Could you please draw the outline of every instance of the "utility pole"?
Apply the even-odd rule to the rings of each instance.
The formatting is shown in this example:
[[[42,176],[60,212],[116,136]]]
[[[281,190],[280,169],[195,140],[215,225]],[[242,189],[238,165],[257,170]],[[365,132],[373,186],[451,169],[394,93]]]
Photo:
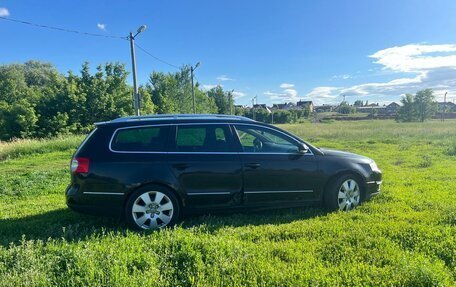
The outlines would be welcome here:
[[[446,105],[446,100],[447,92],[445,92],[444,97],[444,102],[442,116],[442,121],[445,121],[445,115],[447,106]]]
[[[233,108],[232,104],[233,100],[233,96],[234,88],[229,94],[229,99],[230,111],[230,115],[233,115]]]
[[[134,41],[136,36],[145,30],[147,27],[146,25],[142,25],[142,26],[138,28],[137,32],[134,36],[132,32],[129,33],[130,46],[131,50],[132,65],[133,85],[134,89],[132,97],[134,111],[136,116],[140,116],[140,96],[138,92],[137,80],[136,71],[135,47]]]
[[[191,77],[192,93],[193,109],[193,114],[196,114],[195,98],[194,89],[194,71],[200,64],[200,62],[197,62],[194,68],[193,66],[190,67],[191,71]]]
[[[256,96],[252,98],[252,110],[253,120],[255,120],[255,101],[257,98],[257,96]]]

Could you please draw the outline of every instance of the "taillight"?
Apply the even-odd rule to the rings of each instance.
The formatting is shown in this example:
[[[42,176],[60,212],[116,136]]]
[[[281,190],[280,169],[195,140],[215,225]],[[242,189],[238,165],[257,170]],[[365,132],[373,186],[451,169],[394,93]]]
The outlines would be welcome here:
[[[89,167],[90,161],[88,158],[78,157],[74,158],[73,157],[70,168],[72,173],[86,173],[89,171]]]

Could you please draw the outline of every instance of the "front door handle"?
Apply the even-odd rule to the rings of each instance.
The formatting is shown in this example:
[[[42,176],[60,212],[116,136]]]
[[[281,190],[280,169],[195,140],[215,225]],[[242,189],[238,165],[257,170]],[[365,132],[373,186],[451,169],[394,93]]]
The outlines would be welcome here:
[[[256,169],[254,168],[258,168],[262,165],[259,163],[248,163],[246,164],[245,165],[245,166],[251,168]]]
[[[189,166],[189,164],[181,163],[177,163],[179,164],[174,164],[172,165],[175,169],[180,170],[184,170],[188,168]]]

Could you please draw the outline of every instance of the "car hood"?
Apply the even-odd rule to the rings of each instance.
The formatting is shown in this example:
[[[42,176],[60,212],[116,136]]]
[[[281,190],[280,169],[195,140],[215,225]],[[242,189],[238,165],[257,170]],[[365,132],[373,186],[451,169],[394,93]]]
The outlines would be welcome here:
[[[320,148],[320,149],[324,154],[326,156],[337,157],[348,158],[356,160],[364,161],[368,163],[372,161],[370,158],[360,155],[348,152],[341,151],[337,150],[326,149],[324,148]]]

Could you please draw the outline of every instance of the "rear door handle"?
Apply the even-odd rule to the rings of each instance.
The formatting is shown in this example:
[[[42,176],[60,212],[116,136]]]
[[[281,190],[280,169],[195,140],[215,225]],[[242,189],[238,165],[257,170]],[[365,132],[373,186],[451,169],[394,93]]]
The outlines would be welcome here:
[[[189,166],[189,164],[181,163],[177,163],[179,164],[174,164],[172,165],[175,169],[180,170],[184,170],[188,168]]]
[[[254,168],[258,168],[262,165],[259,163],[248,163],[244,165],[247,167],[252,168],[256,169]]]

